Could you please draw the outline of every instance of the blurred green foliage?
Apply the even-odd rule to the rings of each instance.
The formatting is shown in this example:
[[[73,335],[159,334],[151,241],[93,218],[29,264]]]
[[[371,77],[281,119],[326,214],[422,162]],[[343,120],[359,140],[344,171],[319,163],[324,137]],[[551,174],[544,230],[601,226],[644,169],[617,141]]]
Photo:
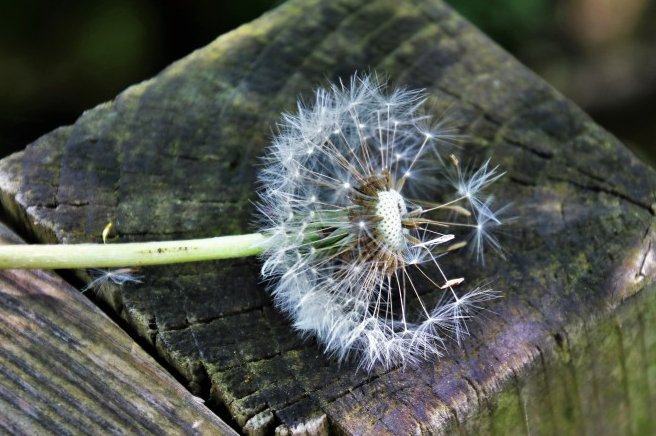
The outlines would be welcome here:
[[[500,44],[510,51],[515,51],[527,37],[535,36],[544,32],[554,18],[554,2],[549,0],[446,0],[452,6]]]
[[[237,3],[215,0],[191,0],[187,2],[173,2],[150,0],[103,0],[71,1],[28,0],[22,1],[0,1],[0,157],[22,148],[28,143],[60,125],[72,123],[85,110],[112,98],[128,86],[152,76],[172,62],[207,44],[221,34],[255,18],[277,4],[281,0],[243,0]]]

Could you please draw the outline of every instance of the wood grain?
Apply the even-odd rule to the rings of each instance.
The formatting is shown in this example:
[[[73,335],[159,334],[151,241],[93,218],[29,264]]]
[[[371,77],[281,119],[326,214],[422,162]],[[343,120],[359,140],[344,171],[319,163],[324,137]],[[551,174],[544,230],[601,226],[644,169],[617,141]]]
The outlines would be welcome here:
[[[0,434],[53,435],[103,434],[112,435],[141,434],[235,435],[234,431],[187,391],[120,328],[78,291],[51,272],[23,270],[4,270],[0,275]],[[0,223],[0,244],[17,243],[21,241]]]

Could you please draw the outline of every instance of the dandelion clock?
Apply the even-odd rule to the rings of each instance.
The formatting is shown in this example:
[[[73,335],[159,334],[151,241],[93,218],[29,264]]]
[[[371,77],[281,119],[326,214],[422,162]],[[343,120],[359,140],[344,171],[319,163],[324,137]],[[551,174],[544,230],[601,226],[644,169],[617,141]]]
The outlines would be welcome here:
[[[425,97],[421,92],[398,89],[389,93],[370,76],[351,78],[349,86],[337,85],[329,89],[318,89],[313,105],[299,105],[297,113],[284,116],[260,177],[260,228],[270,237],[264,244],[263,275],[274,279],[272,290],[276,303],[292,320],[301,333],[315,335],[327,350],[342,359],[351,353],[359,354],[363,366],[370,369],[378,363],[385,367],[441,355],[446,337],[453,336],[457,342],[466,330],[464,321],[478,304],[495,296],[491,288],[475,288],[459,296],[453,288],[464,280],[449,277],[437,259],[460,245],[451,230],[454,226],[473,230],[473,247],[480,259],[485,238],[498,247],[487,227],[500,224],[482,190],[500,176],[487,163],[470,177],[460,171],[457,158],[451,153],[452,131],[420,112]],[[423,280],[444,296],[435,307],[426,307],[417,290]],[[418,309],[418,314],[409,313],[407,305],[412,300]],[[431,202],[430,193],[436,193],[444,202]]]

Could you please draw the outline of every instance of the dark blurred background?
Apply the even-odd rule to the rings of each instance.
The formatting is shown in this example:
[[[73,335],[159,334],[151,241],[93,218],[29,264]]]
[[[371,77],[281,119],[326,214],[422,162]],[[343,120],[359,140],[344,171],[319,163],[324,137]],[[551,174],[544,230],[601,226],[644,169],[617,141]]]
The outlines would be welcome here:
[[[184,2],[145,0],[97,0],[75,1],[29,0],[0,0],[0,157],[21,149],[30,142],[58,126],[72,123],[84,110],[111,99],[128,86],[153,76],[171,62],[210,42],[219,35],[255,18],[283,0],[243,0],[236,2],[220,0],[191,0]],[[595,119],[645,158],[656,164],[656,6],[655,0],[446,0],[455,8],[513,54],[591,114]]]

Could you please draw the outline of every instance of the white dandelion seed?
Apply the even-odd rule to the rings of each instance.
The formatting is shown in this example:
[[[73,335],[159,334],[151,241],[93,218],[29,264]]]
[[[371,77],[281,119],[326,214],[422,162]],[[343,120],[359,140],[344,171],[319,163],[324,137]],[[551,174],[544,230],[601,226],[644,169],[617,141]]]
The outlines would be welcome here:
[[[90,268],[88,272],[92,279],[81,291],[83,293],[93,289],[100,293],[107,291],[112,284],[119,286],[123,286],[127,283],[142,283],[142,277],[135,272],[139,269],[135,267],[127,267],[129,268],[109,269]]]
[[[437,258],[462,244],[454,241],[456,228],[474,229],[474,249],[480,250],[487,239],[498,249],[498,242],[483,231],[490,223],[500,224],[483,190],[501,176],[487,161],[475,172],[461,171],[456,157],[448,158],[455,132],[419,113],[426,96],[421,92],[397,89],[389,93],[370,76],[353,76],[348,87],[342,84],[317,91],[314,105],[298,104],[298,113],[284,115],[260,176],[261,186],[259,207],[261,232],[269,236],[264,246],[262,274],[273,281],[272,291],[277,305],[291,318],[296,329],[306,335],[314,335],[327,351],[341,359],[357,353],[362,367],[370,370],[378,365],[388,368],[442,355],[446,338],[453,337],[458,341],[468,332],[465,322],[480,304],[497,294],[487,287],[477,288],[460,296],[454,289],[464,278],[448,278]],[[427,284],[441,294],[436,307],[427,307],[421,294]],[[455,185],[457,193],[451,199],[434,188],[450,183]],[[462,223],[452,219],[453,215],[466,218]]]

